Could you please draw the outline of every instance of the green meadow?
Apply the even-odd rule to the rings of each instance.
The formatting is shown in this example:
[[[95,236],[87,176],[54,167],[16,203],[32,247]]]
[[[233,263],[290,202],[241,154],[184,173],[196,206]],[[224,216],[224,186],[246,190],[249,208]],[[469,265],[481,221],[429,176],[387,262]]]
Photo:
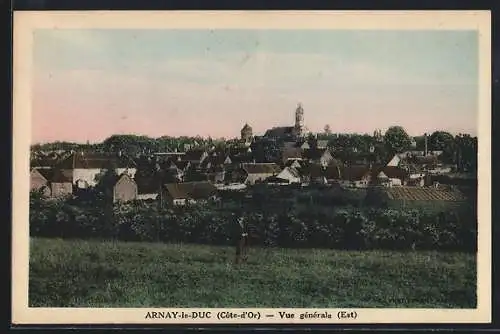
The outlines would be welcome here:
[[[425,251],[404,252],[390,251],[352,251],[272,248],[251,248],[247,264],[237,266],[233,264],[234,248],[184,244],[175,244],[72,240],[32,238],[30,247],[29,305],[33,307],[303,307],[311,308],[318,307],[336,308],[343,307],[378,308],[476,308],[476,255],[468,253]]]

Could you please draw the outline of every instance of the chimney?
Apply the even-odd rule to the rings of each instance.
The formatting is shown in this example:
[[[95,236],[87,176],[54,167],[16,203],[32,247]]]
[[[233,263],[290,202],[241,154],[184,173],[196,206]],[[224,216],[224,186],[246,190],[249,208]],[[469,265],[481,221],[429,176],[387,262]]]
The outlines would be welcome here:
[[[427,156],[428,150],[427,134],[426,132],[424,135],[425,145],[424,157],[425,156]]]

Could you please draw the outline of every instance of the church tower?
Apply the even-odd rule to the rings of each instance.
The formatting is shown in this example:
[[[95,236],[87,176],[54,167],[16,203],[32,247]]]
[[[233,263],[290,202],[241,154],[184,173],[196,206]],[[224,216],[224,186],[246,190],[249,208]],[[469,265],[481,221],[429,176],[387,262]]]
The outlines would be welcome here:
[[[252,127],[247,124],[249,123],[245,123],[244,127],[241,130],[241,139],[245,141],[246,142],[250,142],[252,138],[253,134]]]
[[[301,103],[299,103],[296,109],[295,114],[295,121],[294,132],[297,137],[302,137],[304,134],[304,111]]]

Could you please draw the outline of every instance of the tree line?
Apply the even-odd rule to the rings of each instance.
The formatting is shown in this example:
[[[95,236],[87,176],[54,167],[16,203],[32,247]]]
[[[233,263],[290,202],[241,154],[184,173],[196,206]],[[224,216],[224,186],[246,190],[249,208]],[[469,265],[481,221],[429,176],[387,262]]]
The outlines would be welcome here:
[[[410,150],[424,151],[425,147],[425,136],[410,137],[404,128],[400,126],[391,126],[380,139],[376,135],[360,134],[332,134],[327,127],[324,132],[315,135],[311,134],[306,139],[313,145],[315,140],[326,140],[329,147],[333,149],[337,158],[347,162],[354,162],[362,156],[375,163],[386,163],[394,154]],[[176,137],[163,136],[158,138],[134,135],[112,135],[100,143],[84,143],[58,142],[32,145],[32,151],[47,150],[90,150],[98,152],[120,152],[134,156],[156,152],[169,151],[184,151],[193,147],[207,148],[212,147],[225,148],[238,140],[236,138],[230,139],[222,138],[218,139],[186,136]],[[441,161],[456,165],[459,171],[466,171],[475,172],[477,168],[478,139],[468,134],[461,134],[453,135],[444,131],[436,131],[427,135],[427,150],[432,151],[442,151]],[[282,143],[278,140],[262,140],[252,145],[258,160],[270,161],[279,159],[280,152]]]
[[[440,158],[444,163],[453,164],[457,166],[458,171],[466,171],[475,172],[477,168],[478,139],[468,134],[459,133],[455,136],[445,131],[436,131],[430,134],[425,134],[411,138],[402,126],[391,126],[380,139],[367,134],[333,134],[326,131],[317,137],[328,140],[329,146],[335,148],[338,153],[345,156],[345,160],[349,160],[357,155],[371,153],[379,156],[379,160],[389,160],[394,154],[404,152],[409,150],[424,151],[426,148],[425,140],[427,135],[427,151],[442,151]]]
[[[199,136],[191,137],[187,136],[175,137],[163,136],[158,138],[154,138],[146,136],[134,135],[113,135],[98,143],[79,143],[63,141],[58,141],[49,143],[35,144],[31,146],[31,151],[54,151],[61,150],[65,151],[74,150],[91,150],[97,152],[106,152],[115,153],[120,152],[131,155],[145,154],[153,152],[172,151],[176,150],[180,151],[184,151],[188,146],[193,147],[197,146],[217,145],[224,140],[220,139],[203,138]]]
[[[255,227],[258,237],[250,241],[253,245],[267,247],[351,249],[428,250],[442,250],[476,252],[477,222],[475,212],[433,211],[404,209],[368,208],[342,205],[325,211],[307,203],[307,209],[282,203],[274,208],[263,203],[249,207],[236,200],[225,199],[223,206],[213,203],[195,204],[184,207],[170,208],[162,207],[154,202],[137,202],[114,204],[100,196],[90,196],[85,199],[47,200],[32,192],[30,199],[30,236],[37,237],[109,239],[127,241],[194,243],[217,245],[236,245],[240,231],[235,220],[236,216],[244,218]]]

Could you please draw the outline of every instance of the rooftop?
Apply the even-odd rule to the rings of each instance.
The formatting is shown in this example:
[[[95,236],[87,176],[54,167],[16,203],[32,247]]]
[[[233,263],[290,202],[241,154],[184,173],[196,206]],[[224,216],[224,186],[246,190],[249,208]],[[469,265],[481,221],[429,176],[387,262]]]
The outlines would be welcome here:
[[[422,201],[463,201],[467,198],[460,192],[456,190],[450,190],[426,187],[391,187],[383,190],[387,195],[389,199],[394,200]]]
[[[280,168],[277,164],[273,163],[244,163],[243,162],[242,167],[247,173],[252,174],[276,174],[280,172]]]
[[[169,194],[175,199],[198,199],[207,198],[213,195],[217,192],[217,188],[210,182],[206,181],[202,181],[198,182],[172,183],[164,185]]]

